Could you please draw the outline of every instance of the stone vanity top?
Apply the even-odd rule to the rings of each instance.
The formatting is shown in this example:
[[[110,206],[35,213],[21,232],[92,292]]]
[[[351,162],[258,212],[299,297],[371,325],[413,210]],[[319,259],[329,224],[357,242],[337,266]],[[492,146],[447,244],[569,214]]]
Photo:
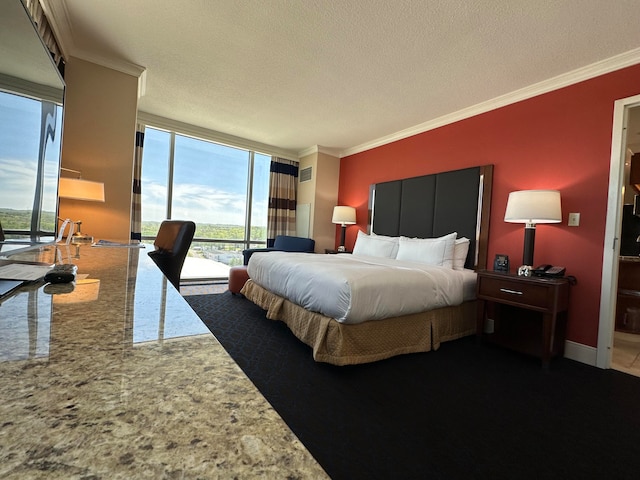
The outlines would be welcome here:
[[[26,286],[0,304],[0,479],[135,479],[328,478],[324,471],[149,258],[145,248],[107,248],[70,246],[49,246],[14,257],[19,259],[75,263],[78,267],[78,281],[72,293],[56,293],[40,283]]]

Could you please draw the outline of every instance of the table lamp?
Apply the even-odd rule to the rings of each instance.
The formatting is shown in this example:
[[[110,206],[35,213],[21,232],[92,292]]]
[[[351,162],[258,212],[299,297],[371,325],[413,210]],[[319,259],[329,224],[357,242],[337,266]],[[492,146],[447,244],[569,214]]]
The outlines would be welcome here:
[[[337,250],[341,252],[345,251],[345,237],[346,225],[355,224],[356,222],[356,211],[355,207],[345,206],[335,206],[333,210],[332,223],[341,225],[341,236],[340,245]]]
[[[74,178],[60,177],[59,182],[59,197],[78,200],[103,202],[105,201],[104,190],[104,184],[101,182],[88,181],[80,178]],[[74,222],[77,227],[72,237],[72,243],[81,244],[93,242],[93,237],[82,233],[81,230],[81,221],[79,220]],[[79,174],[81,172],[73,171]]]
[[[536,224],[545,223],[560,223],[562,220],[560,192],[556,190],[525,190],[511,192],[509,195],[504,220],[505,222],[516,223],[525,223],[525,228],[523,258],[523,265],[519,271],[523,271],[526,276],[526,270],[530,271],[533,265],[535,236]]]

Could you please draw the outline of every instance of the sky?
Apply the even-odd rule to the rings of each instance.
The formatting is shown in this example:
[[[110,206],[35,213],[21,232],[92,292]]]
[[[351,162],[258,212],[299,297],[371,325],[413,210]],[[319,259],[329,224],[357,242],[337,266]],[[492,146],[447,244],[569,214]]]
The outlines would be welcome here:
[[[172,218],[189,218],[198,223],[244,225],[245,221],[248,171],[250,151],[239,149],[176,134],[175,147]],[[143,155],[142,184],[142,221],[160,221],[166,218],[166,207],[168,168],[170,151],[170,133],[150,128],[146,128]],[[268,197],[268,188],[270,157],[266,155],[256,154],[253,194],[254,198],[252,225],[266,226]]]
[[[40,137],[41,102],[16,95],[0,92],[0,208],[23,209],[30,210],[33,206]],[[57,200],[58,163],[60,156],[60,137],[62,118],[62,109],[58,107],[55,122],[55,142],[48,141],[45,154],[45,183],[43,211],[56,212]]]

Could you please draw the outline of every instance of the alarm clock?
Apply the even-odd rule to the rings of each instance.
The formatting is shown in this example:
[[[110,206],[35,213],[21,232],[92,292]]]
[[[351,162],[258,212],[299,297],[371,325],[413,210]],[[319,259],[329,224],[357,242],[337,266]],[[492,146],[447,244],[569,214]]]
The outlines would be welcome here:
[[[494,271],[499,272],[503,272],[508,273],[509,271],[509,258],[507,255],[501,254],[496,254],[494,261]]]

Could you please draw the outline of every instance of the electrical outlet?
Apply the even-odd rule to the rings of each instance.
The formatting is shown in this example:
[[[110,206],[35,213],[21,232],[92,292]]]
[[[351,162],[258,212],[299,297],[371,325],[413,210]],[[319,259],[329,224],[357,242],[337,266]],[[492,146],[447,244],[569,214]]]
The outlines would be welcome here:
[[[485,320],[484,329],[484,333],[487,334],[493,334],[494,332],[495,327],[495,323],[494,319],[488,318]]]
[[[579,226],[580,218],[580,213],[569,213],[568,220],[568,226]]]

